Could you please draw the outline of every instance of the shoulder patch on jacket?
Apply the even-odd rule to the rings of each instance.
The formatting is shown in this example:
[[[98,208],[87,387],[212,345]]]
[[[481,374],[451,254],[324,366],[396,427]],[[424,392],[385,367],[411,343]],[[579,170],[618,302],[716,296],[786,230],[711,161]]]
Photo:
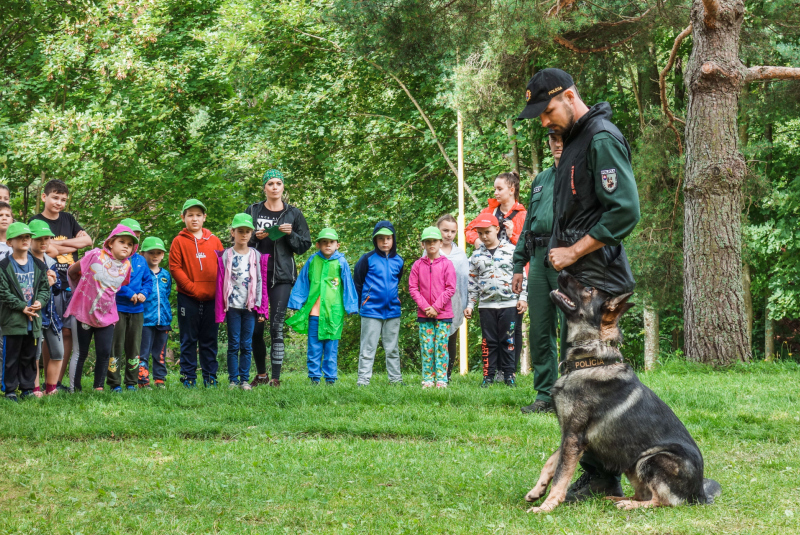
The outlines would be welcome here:
[[[608,192],[611,193],[615,191],[617,187],[617,172],[615,168],[601,170],[601,180],[603,188]]]
[[[539,185],[541,186],[537,186],[534,188],[533,189],[532,193],[535,194],[541,192],[543,188],[543,186]]]

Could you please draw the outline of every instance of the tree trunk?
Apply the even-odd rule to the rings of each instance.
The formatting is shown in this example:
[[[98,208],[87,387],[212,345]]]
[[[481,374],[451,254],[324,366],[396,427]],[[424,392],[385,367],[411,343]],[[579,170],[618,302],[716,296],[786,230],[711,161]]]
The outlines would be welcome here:
[[[742,283],[741,240],[741,217],[742,185],[745,173],[745,162],[738,150],[737,114],[739,94],[744,78],[738,55],[740,32],[744,10],[743,0],[704,0],[710,6],[707,13],[702,0],[695,0],[692,10],[693,47],[686,74],[686,81],[689,99],[685,134],[686,146],[684,269],[685,346],[688,359],[715,365],[729,365],[737,361],[749,361],[751,353],[747,332]]]
[[[765,341],[764,351],[765,361],[769,362],[773,361],[775,352],[774,347],[774,322],[769,315],[769,291],[767,291],[767,296],[765,302],[765,329],[764,327]]]
[[[659,318],[658,311],[649,303],[645,305],[643,314],[645,335],[644,361],[645,370],[652,370],[655,366],[659,352]]]
[[[536,177],[540,171],[540,166],[541,164],[537,147],[540,143],[540,139],[537,134],[539,129],[535,122],[536,121],[527,121],[530,123],[531,133],[531,171],[532,179]]]
[[[674,102],[673,106],[674,110],[682,110],[684,105],[686,90],[685,86],[682,66],[683,62],[681,57],[678,57],[675,62],[674,77]]]
[[[512,151],[511,154],[511,160],[512,170],[517,172],[519,175],[519,157],[518,146],[516,138],[516,131],[513,123],[513,119],[509,118],[506,122],[509,139]]]
[[[742,280],[744,295],[744,300],[745,312],[747,323],[747,337],[751,342],[751,348],[752,346],[752,336],[754,316],[751,286],[751,275],[750,266],[748,263],[744,263],[742,267]]]

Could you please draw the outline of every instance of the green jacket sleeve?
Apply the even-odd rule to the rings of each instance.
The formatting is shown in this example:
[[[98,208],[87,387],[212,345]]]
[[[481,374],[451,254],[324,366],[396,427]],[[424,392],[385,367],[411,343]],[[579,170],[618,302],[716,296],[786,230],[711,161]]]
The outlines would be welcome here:
[[[588,156],[588,168],[593,175],[595,194],[606,210],[599,221],[589,232],[590,236],[606,245],[617,245],[632,232],[640,218],[639,196],[631,165],[628,159],[626,147],[610,134],[603,132],[593,137]]]
[[[532,219],[534,216],[533,212],[530,208],[534,188],[536,184],[536,179],[534,179],[529,195],[528,202],[526,206],[527,212],[522,231],[519,239],[516,245],[515,251],[513,255],[513,274],[524,273],[524,268],[530,260],[526,255],[525,248],[525,239],[526,233],[530,230]]]
[[[42,272],[38,268],[37,270],[41,275],[40,282],[34,301],[38,300],[43,308],[48,304],[50,296],[50,289],[46,274],[46,271]]]
[[[11,288],[9,284],[9,276],[4,270],[0,275],[0,304],[5,307],[9,308],[10,310],[21,311],[27,306],[26,302],[18,297]]]

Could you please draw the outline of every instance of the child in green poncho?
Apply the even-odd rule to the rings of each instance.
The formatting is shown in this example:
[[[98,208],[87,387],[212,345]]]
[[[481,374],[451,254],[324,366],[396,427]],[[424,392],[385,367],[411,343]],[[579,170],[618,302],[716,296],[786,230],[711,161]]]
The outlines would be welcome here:
[[[355,314],[358,310],[356,291],[348,264],[343,254],[338,251],[338,235],[334,229],[326,228],[320,232],[316,243],[318,250],[304,265],[292,290],[287,308],[298,311],[286,323],[297,332],[308,335],[307,364],[309,378],[313,384],[318,384],[323,375],[327,384],[333,384],[337,379],[337,365],[338,343],[341,336],[345,314]]]

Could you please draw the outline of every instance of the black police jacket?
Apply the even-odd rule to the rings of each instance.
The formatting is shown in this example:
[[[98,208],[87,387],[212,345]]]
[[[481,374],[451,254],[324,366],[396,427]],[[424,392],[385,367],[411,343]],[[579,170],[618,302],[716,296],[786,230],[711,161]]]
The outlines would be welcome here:
[[[570,246],[588,234],[606,245],[602,248],[581,258],[574,265],[564,268],[582,283],[616,295],[633,291],[635,283],[628,259],[621,242],[633,229],[640,218],[638,193],[632,171],[630,146],[620,131],[611,121],[611,107],[606,101],[592,107],[563,137],[564,147],[557,171],[553,196],[554,219],[550,248]]]

